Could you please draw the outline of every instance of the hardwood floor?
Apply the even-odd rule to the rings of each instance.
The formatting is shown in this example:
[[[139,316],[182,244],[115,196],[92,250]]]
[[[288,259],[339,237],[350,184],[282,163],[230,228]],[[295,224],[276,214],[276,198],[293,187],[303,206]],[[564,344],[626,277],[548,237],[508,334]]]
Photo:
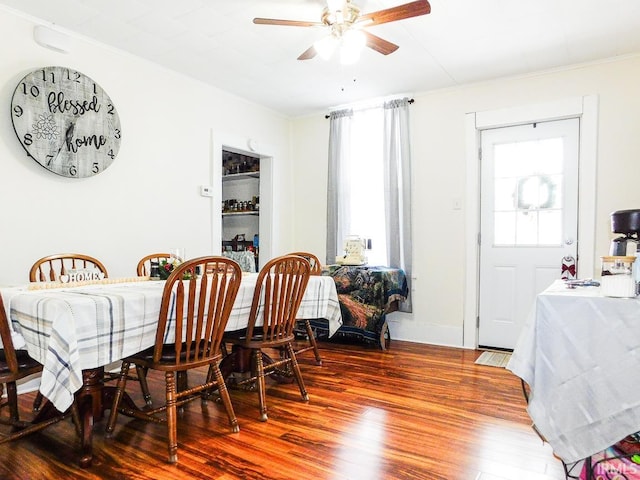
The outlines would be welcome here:
[[[313,479],[540,480],[563,480],[563,467],[531,429],[518,379],[505,369],[473,364],[481,352],[395,341],[387,352],[361,344],[320,343],[324,365],[314,366],[311,351],[301,356],[300,363],[311,402],[302,403],[296,384],[272,384],[268,391],[269,422],[260,423],[256,392],[231,391],[231,397],[240,425],[240,433],[232,434],[222,405],[211,401],[204,409],[198,401],[190,403],[178,421],[179,464],[166,464],[166,427],[120,416],[112,439],[104,436],[105,419],[94,426],[94,466],[85,470],[78,468],[78,441],[70,420],[13,443],[0,445],[0,478],[7,479],[205,479]],[[163,395],[163,377],[151,374],[150,383],[155,399]],[[34,394],[21,395],[21,406],[27,419]],[[134,384],[130,390],[136,401],[142,404]]]

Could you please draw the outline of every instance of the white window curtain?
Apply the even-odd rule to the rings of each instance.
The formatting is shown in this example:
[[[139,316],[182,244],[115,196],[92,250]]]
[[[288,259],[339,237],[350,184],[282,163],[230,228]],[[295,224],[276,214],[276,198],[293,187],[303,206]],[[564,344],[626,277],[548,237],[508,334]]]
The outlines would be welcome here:
[[[401,268],[405,272],[410,292],[411,290],[412,258],[411,186],[411,165],[409,123],[409,99],[405,98],[384,103],[384,171],[385,193],[385,218],[387,242],[387,254],[390,266]],[[399,310],[411,313],[411,294],[406,301],[401,304]]]
[[[341,244],[348,234],[347,229],[350,222],[350,177],[348,165],[348,154],[350,150],[350,138],[351,122],[353,114],[352,110],[331,111],[330,118],[328,184],[327,209],[327,225],[326,264],[334,264],[339,251],[341,252]]]
[[[383,151],[384,175],[385,223],[388,265],[404,269],[410,287],[412,264],[411,191],[411,166],[409,132],[409,98],[384,102]],[[351,127],[353,116],[353,109],[331,112],[330,119],[327,217],[327,264],[334,264],[336,256],[341,250],[343,241],[349,233],[351,200],[349,167],[351,146]],[[411,297],[399,307],[401,311],[411,312]]]

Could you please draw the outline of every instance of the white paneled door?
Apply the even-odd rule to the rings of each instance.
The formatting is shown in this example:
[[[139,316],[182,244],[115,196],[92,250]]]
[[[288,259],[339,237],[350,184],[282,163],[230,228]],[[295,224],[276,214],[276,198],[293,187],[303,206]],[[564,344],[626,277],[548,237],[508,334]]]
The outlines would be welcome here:
[[[569,119],[485,130],[481,131],[481,195],[479,319],[478,342],[480,346],[513,349],[523,325],[533,306],[536,295],[561,276],[563,261],[567,266],[576,260],[577,247],[579,118]]]

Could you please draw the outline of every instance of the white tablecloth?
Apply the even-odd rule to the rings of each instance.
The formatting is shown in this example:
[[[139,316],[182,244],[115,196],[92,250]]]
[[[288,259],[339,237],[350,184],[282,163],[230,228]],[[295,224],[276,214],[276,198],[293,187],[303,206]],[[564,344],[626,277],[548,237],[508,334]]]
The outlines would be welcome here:
[[[603,450],[630,434],[640,430],[640,299],[614,298],[602,297],[599,287],[580,287],[569,291],[560,280],[537,297],[535,308],[523,330],[507,368],[525,381],[531,388],[528,411],[536,427],[545,438],[558,456],[569,464]]]
[[[145,281],[140,282],[105,284],[71,288],[32,290],[25,288],[0,289],[14,328],[24,337],[29,355],[44,365],[41,381],[40,390],[60,411],[65,411],[72,403],[74,394],[82,385],[82,370],[104,366],[152,346],[155,341],[155,335],[164,282]],[[331,335],[339,328],[342,322],[335,284],[330,277],[311,277],[298,313],[298,318],[323,318],[328,319]],[[245,328],[248,320],[257,274],[244,275],[226,330],[231,331]]]

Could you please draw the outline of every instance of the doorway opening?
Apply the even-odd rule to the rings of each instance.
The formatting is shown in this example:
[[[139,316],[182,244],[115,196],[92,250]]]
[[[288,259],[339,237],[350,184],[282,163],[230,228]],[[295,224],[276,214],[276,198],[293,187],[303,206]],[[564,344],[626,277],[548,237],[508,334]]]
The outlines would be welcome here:
[[[219,134],[212,134],[212,173],[214,185],[212,203],[212,252],[238,252],[242,258],[241,268],[247,271],[258,271],[264,263],[272,257],[272,228],[273,220],[272,197],[272,176],[274,156],[263,149],[242,147],[248,145],[253,148],[257,143],[250,139],[231,135]],[[250,263],[252,259],[253,269]]]

